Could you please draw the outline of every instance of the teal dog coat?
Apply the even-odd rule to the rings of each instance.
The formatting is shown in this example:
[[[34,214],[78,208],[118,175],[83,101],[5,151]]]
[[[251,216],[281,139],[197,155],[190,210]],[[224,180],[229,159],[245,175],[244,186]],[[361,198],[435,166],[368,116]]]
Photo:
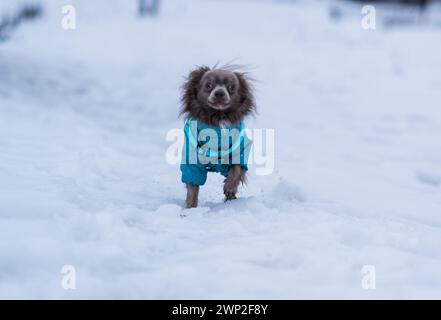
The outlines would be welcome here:
[[[196,120],[188,119],[185,124],[184,130],[185,140],[182,155],[182,161],[180,167],[182,174],[181,180],[183,183],[197,185],[204,185],[207,178],[207,172],[218,172],[227,177],[229,169],[233,164],[239,164],[246,172],[248,169],[247,163],[252,143],[252,141],[246,136],[243,121],[236,126],[229,125],[224,128],[214,127]]]

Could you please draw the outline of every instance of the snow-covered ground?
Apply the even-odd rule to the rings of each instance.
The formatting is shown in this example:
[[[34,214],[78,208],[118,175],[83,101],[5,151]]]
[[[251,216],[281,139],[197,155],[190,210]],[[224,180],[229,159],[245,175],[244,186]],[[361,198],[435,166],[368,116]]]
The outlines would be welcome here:
[[[158,18],[140,20],[135,17],[136,1],[72,0],[77,10],[77,30],[66,31],[61,28],[61,0],[47,0],[44,18],[19,27],[8,42],[0,43],[0,298],[410,298],[441,298],[441,27],[425,24],[385,28],[378,20],[375,32],[361,29],[360,5],[341,4],[344,14],[338,22],[331,20],[328,1],[163,1]],[[196,65],[232,61],[248,65],[256,81],[259,115],[248,123],[249,127],[275,129],[275,171],[269,175],[257,175],[252,166],[248,186],[241,189],[238,201],[222,203],[222,177],[212,174],[202,190],[199,209],[183,210],[185,193],[178,166],[165,162],[165,153],[170,144],[165,137],[170,129],[183,127],[178,115],[179,87],[188,71]],[[376,271],[376,290],[362,290],[362,266],[373,265]],[[61,285],[63,265],[75,266],[76,290],[64,290]]]

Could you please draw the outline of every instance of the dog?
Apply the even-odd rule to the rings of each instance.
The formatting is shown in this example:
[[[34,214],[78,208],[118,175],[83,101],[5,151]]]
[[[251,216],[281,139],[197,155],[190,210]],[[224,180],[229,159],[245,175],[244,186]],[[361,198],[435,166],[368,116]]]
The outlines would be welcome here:
[[[247,161],[252,141],[245,136],[243,122],[246,117],[256,113],[256,105],[251,80],[246,73],[239,71],[233,67],[212,68],[205,66],[201,66],[190,72],[182,88],[181,102],[182,106],[180,114],[184,116],[186,123],[184,128],[185,138],[181,168],[181,181],[186,185],[187,193],[185,205],[187,209],[197,207],[200,186],[205,184],[208,172],[219,172],[225,177],[223,189],[226,201],[235,199],[240,184],[246,182]],[[191,156],[197,155],[197,159],[193,161],[188,161]]]

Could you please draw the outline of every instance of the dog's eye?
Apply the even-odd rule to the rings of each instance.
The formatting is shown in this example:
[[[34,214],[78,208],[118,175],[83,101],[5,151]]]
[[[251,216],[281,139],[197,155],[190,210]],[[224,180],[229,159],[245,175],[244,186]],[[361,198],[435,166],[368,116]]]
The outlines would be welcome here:
[[[206,88],[208,90],[212,89],[212,84],[210,83],[206,83],[205,89]]]

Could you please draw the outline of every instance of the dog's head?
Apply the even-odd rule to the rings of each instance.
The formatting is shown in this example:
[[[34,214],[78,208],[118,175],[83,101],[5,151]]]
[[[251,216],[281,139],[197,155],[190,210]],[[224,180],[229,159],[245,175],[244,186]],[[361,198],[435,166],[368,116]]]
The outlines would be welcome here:
[[[182,100],[183,108],[181,113],[206,123],[217,126],[222,121],[228,121],[234,124],[240,121],[246,116],[255,110],[255,104],[249,79],[244,73],[231,70],[227,68],[221,69],[211,69],[208,67],[200,67],[191,72],[183,86]]]

